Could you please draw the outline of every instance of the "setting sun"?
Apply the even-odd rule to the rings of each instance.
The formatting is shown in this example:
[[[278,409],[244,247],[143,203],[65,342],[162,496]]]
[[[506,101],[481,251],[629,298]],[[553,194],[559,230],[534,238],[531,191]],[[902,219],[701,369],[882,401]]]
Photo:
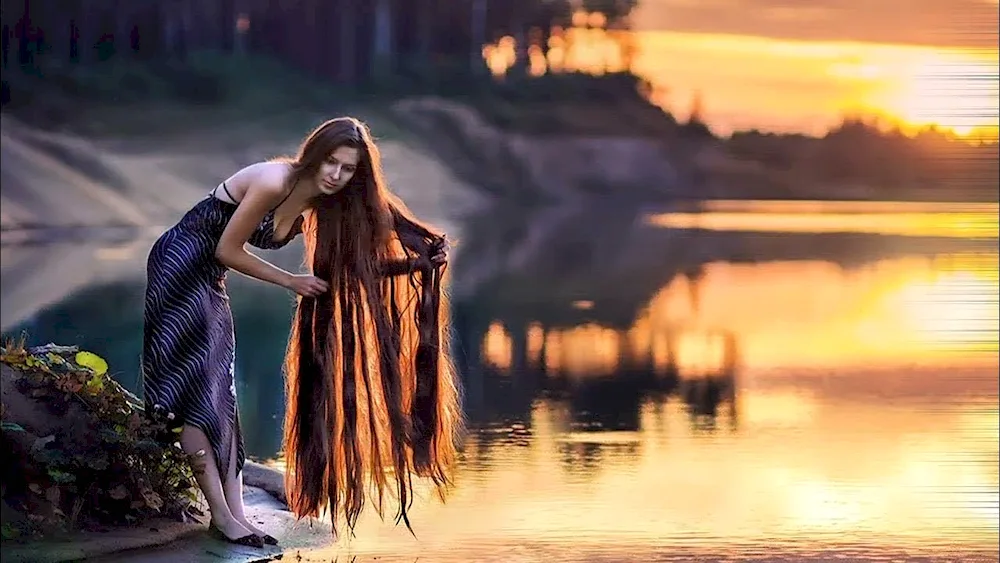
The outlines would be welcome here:
[[[996,56],[991,57],[983,56],[975,58],[969,55],[933,54],[916,63],[911,75],[900,80],[882,111],[901,120],[904,124],[912,127],[937,126],[963,136],[979,131],[985,134],[992,132],[995,139],[998,122],[998,105],[1000,101],[1000,83],[998,77]]]
[[[848,116],[865,115],[910,134],[931,126],[962,136],[995,141],[997,137],[1000,99],[997,51],[850,41],[811,41],[731,34],[609,30],[601,27],[605,21],[587,22],[581,17],[568,29],[554,28],[545,51],[537,44],[526,45],[531,75],[567,72],[583,72],[595,75],[629,69],[650,81],[649,100],[682,119],[690,114],[693,100],[699,100],[701,118],[719,135],[746,128],[822,135]],[[514,37],[506,36],[483,48],[483,56],[494,75],[503,76],[513,65],[517,48]]]
[[[833,7],[819,3],[779,3],[713,2],[640,2],[631,19],[637,47],[633,69],[653,82],[658,104],[678,116],[685,117],[695,95],[702,101],[701,115],[714,132],[725,135],[736,130],[759,129],[764,131],[822,135],[848,117],[870,117],[911,134],[930,126],[975,140],[996,140],[998,127],[998,65],[996,0],[974,0],[950,2],[865,2],[854,0]]]

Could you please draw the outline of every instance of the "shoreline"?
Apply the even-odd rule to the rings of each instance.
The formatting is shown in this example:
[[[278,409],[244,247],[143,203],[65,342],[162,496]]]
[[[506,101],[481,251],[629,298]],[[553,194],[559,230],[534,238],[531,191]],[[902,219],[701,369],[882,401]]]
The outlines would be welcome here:
[[[246,563],[274,560],[290,550],[320,548],[332,542],[329,524],[322,521],[297,521],[284,503],[283,475],[280,471],[248,460],[244,473],[244,496],[249,518],[260,527],[279,538],[280,545],[261,550],[225,543],[207,536],[205,524],[162,519],[144,522],[141,526],[114,528],[103,531],[78,532],[57,540],[43,539],[21,543],[3,542],[3,560],[8,563],[65,563],[84,560],[96,563],[165,563],[209,560],[230,563]]]
[[[729,213],[743,214],[764,213],[802,213],[862,215],[893,215],[912,213],[996,212],[1000,201],[889,199],[833,199],[827,200],[812,198],[793,199],[789,198],[704,198],[700,199],[681,199],[654,206],[648,203],[626,204],[638,213],[674,213],[679,212],[696,214]],[[42,246],[72,241],[88,243],[123,243],[145,238],[154,239],[170,226],[164,225],[96,224],[62,225],[54,224],[35,224],[0,228],[0,246]],[[591,202],[581,201],[575,205],[555,204],[537,208],[586,208],[587,204],[600,205],[600,201]]]

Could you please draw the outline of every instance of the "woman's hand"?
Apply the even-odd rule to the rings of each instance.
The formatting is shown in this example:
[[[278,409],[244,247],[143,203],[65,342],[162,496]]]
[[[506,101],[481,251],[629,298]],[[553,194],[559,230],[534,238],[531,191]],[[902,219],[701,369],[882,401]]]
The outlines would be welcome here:
[[[412,257],[400,259],[391,259],[379,264],[379,274],[385,277],[392,277],[412,274],[413,272],[434,269],[446,264],[448,260],[448,245],[447,240],[443,237],[431,244],[427,253]]]
[[[315,297],[329,290],[329,284],[325,281],[312,275],[304,274],[298,274],[291,277],[287,284],[287,288],[304,297]]]
[[[441,237],[438,241],[433,244],[429,253],[429,259],[431,264],[436,267],[447,263],[448,259],[448,243],[446,237]]]

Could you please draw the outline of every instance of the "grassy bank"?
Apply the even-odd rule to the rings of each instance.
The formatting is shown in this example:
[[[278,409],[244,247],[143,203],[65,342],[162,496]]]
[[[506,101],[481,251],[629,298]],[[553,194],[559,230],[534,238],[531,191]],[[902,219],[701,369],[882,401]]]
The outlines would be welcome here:
[[[196,498],[193,477],[175,438],[176,431],[166,413],[144,413],[140,400],[113,381],[102,358],[76,348],[51,345],[28,348],[23,341],[8,340],[0,350],[3,383],[2,440],[9,456],[4,465],[2,500],[4,515],[2,534],[4,541],[52,537],[110,526],[132,526],[163,517],[178,519],[193,509]]]

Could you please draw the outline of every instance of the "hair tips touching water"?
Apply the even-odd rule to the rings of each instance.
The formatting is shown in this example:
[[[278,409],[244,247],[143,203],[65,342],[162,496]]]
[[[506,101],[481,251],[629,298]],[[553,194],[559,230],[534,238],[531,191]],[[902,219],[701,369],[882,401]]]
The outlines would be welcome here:
[[[396,523],[403,522],[412,533],[408,513],[413,500],[413,475],[432,480],[442,501],[450,484],[463,422],[458,385],[449,352],[447,300],[442,285],[445,266],[430,267],[427,259],[414,272],[398,278],[382,276],[379,264],[404,258],[428,257],[444,235],[416,220],[385,185],[379,153],[365,125],[347,117],[324,122],[306,138],[295,157],[287,160],[292,166],[289,184],[314,176],[321,163],[339,146],[359,148],[360,162],[350,182],[336,194],[319,196],[303,227],[306,266],[315,275],[330,283],[330,291],[314,298],[298,298],[285,359],[287,406],[284,424],[285,481],[289,507],[298,518],[318,517],[328,508],[335,535],[341,514],[351,533],[369,496],[382,517],[386,492],[398,501]]]

